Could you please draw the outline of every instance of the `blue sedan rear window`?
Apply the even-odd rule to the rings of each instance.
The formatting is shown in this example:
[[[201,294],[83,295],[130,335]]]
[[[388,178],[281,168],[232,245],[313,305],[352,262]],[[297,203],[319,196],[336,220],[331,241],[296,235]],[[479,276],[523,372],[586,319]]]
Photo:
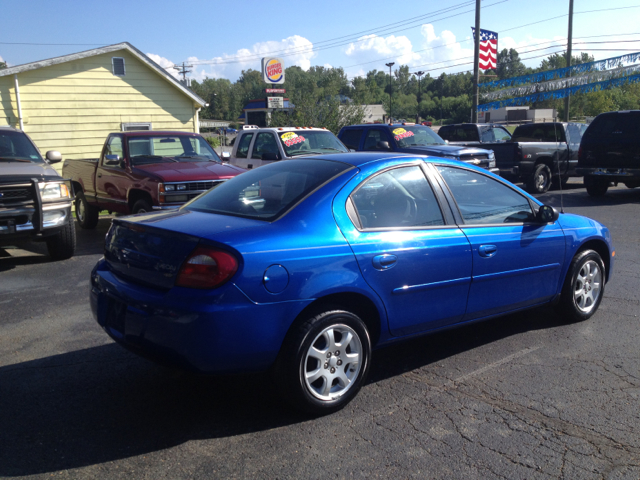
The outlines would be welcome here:
[[[287,160],[274,163],[243,173],[223,183],[187,204],[183,208],[219,214],[230,215],[269,221],[273,221],[282,215],[310,193],[333,178],[354,167],[351,165],[339,162],[319,159],[307,159],[303,160]]]

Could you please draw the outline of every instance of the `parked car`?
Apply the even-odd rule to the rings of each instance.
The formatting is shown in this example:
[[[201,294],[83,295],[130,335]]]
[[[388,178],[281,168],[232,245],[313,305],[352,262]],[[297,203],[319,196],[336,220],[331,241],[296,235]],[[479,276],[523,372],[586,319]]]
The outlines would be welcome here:
[[[52,259],[57,260],[70,258],[75,253],[76,241],[75,226],[71,209],[73,198],[73,191],[70,181],[64,179],[49,165],[61,161],[61,154],[57,151],[47,151],[44,160],[37,147],[23,131],[8,127],[0,127],[0,246],[14,245],[25,241],[41,241],[46,242],[48,252]]]
[[[283,397],[299,407],[319,414],[340,409],[354,397],[364,382],[372,360],[372,349],[396,341],[540,305],[557,304],[563,322],[588,319],[596,312],[613,268],[614,251],[608,229],[596,221],[576,215],[560,214],[494,174],[468,164],[439,158],[370,152],[328,155],[277,162],[241,174],[173,212],[115,218],[106,239],[104,256],[92,270],[90,304],[97,322],[118,344],[147,357],[200,372],[213,373],[272,370]]]
[[[227,127],[223,127],[218,130],[220,135],[227,134],[227,135],[232,134],[237,134],[238,132],[238,130],[233,128]]]
[[[348,152],[348,150],[338,138],[330,131],[324,128],[302,127],[291,127],[261,128],[251,125],[246,125],[238,136],[228,159],[231,164],[248,169],[255,168],[278,160],[329,153],[342,152]]]
[[[198,134],[186,132],[142,131],[111,133],[106,140],[100,158],[90,159],[66,160],[63,166],[63,175],[72,179],[76,194],[76,214],[78,223],[82,228],[91,229],[97,225],[99,212],[104,210],[126,214],[148,212],[154,209],[167,209],[176,208],[211,188],[245,171],[230,165],[223,165],[221,160],[205,139]]]
[[[631,188],[640,186],[640,110],[632,111],[619,111],[600,114],[591,123],[584,134],[580,146],[577,169],[577,173],[584,176],[584,182],[588,193],[592,196],[600,196],[605,195],[611,183],[617,184],[622,183]]]
[[[449,145],[436,133],[426,126],[405,123],[401,124],[386,124],[382,125],[366,124],[343,127],[338,135],[340,139],[348,148],[358,151],[387,151],[417,155],[431,155],[453,159],[480,166],[495,173],[499,172],[495,162],[494,153],[490,150],[473,147],[466,147]]]
[[[432,122],[430,121],[424,121],[420,123],[422,124],[420,125],[429,126],[427,127],[432,127]]]
[[[455,124],[442,126],[438,131],[438,135],[451,144],[466,144],[470,142],[491,143],[500,143],[510,141],[511,135],[507,129],[500,125],[488,124],[475,124],[470,123],[466,124]]]
[[[512,181],[522,181],[530,193],[544,193],[549,190],[553,182],[565,184],[569,177],[579,176],[576,171],[580,141],[587,125],[576,123],[548,122],[550,123],[531,123],[518,126],[508,142],[485,143],[473,142],[464,142],[469,146],[480,146],[491,149],[495,152],[496,162],[502,176]]]

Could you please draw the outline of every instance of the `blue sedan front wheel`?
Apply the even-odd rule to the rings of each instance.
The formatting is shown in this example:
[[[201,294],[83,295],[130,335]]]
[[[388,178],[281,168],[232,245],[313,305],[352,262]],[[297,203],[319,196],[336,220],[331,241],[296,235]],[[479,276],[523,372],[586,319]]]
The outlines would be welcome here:
[[[340,409],[353,399],[366,379],[371,358],[371,343],[368,331],[364,323],[356,314],[342,310],[327,310],[306,320],[293,329],[288,337],[278,360],[276,374],[285,394],[285,398],[297,407],[315,414],[326,414]]]
[[[604,294],[605,276],[605,266],[599,254],[593,250],[584,250],[577,253],[571,263],[563,288],[558,306],[561,312],[566,316],[568,321],[581,321],[590,318],[597,310]]]

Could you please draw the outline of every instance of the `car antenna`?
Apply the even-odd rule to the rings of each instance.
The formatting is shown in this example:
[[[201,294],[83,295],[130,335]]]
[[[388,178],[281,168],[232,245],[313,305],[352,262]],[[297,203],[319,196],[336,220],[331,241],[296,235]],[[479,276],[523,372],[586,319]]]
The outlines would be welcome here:
[[[554,122],[554,136],[556,140],[556,155],[558,156],[557,160],[558,180],[560,191],[561,214],[566,212],[564,212],[563,197],[562,178],[560,170],[560,161],[559,154],[560,156],[559,147],[559,140],[557,134],[557,122]],[[569,144],[567,141],[567,160],[568,162],[569,150]]]

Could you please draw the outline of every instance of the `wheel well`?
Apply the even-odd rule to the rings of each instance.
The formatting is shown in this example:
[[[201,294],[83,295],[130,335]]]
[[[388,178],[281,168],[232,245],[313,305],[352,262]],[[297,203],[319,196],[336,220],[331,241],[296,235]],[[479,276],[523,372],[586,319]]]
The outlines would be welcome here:
[[[74,192],[74,194],[78,192],[82,192],[83,190],[82,186],[79,182],[75,181],[72,181],[72,185]]]
[[[129,191],[128,198],[128,202],[129,210],[132,210],[136,202],[140,200],[147,200],[151,206],[153,203],[150,193],[140,190],[136,190],[134,189]]]
[[[344,292],[325,296],[317,299],[303,310],[297,317],[289,329],[290,332],[293,327],[312,316],[328,309],[343,309],[358,315],[365,324],[370,334],[372,346],[376,345],[379,339],[381,331],[381,319],[375,304],[368,298],[364,295],[352,292]]]
[[[544,164],[548,166],[553,174],[553,163],[551,158],[549,157],[541,157],[536,160],[535,165],[536,166],[540,164]]]
[[[591,240],[584,243],[580,248],[577,253],[582,251],[591,249],[595,251],[599,254],[603,261],[605,265],[606,282],[608,281],[610,268],[610,254],[608,246],[604,242],[597,240]]]

